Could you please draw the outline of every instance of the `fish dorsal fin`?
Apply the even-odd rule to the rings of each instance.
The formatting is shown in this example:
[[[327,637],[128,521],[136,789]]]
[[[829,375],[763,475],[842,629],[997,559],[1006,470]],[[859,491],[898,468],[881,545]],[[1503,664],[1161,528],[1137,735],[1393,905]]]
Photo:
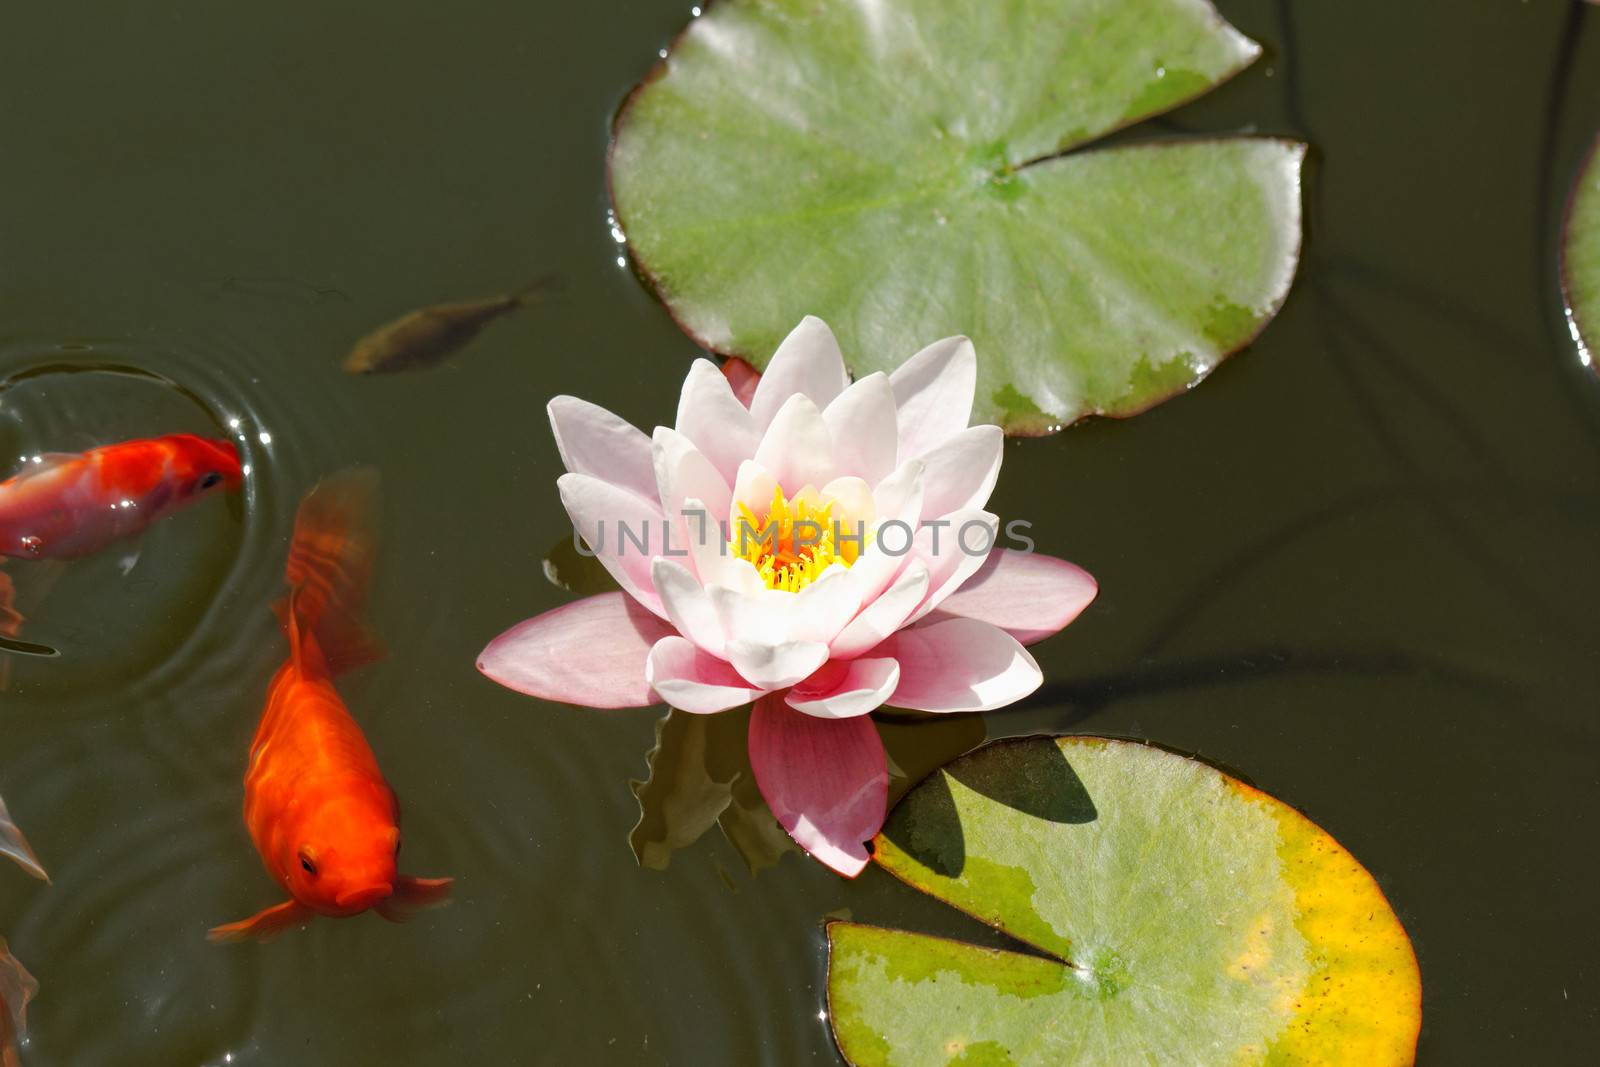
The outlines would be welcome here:
[[[51,452],[45,453],[37,453],[27,458],[24,466],[11,480],[15,482],[21,482],[47,473],[68,463],[82,459],[82,454]]]

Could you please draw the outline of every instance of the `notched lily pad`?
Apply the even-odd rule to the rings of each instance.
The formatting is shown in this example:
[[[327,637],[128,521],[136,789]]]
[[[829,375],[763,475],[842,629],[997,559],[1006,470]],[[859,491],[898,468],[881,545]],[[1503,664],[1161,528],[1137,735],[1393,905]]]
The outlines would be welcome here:
[[[1088,414],[1131,415],[1193,385],[1265,326],[1287,294],[1299,253],[1302,144],[1244,137],[1074,151],[1119,128],[1176,106],[1238,73],[1261,52],[1202,0],[1025,0],[1004,5],[955,0],[722,0],[689,26],[618,114],[610,162],[614,208],[637,262],[681,326],[710,350],[762,363],[804,314],[829,321],[857,375],[885,369],[935,338],[963,332],[973,338],[981,360],[976,417],[1020,433],[1043,433]]]
[[[1095,1065],[1130,1063],[1396,1065],[1413,1063],[1420,1013],[1420,980],[1408,938],[1371,876],[1339,844],[1293,809],[1200,762],[1138,743],[1073,737],[1020,739],[987,745],[932,776],[897,805],[875,843],[874,861],[915,888],[967,912],[1022,942],[1029,951],[1007,951],[850,922],[829,923],[829,998],[834,1036],[851,1064],[905,1067],[952,1064]]]
[[[1597,139],[1574,187],[1568,211],[1564,239],[1562,271],[1569,326],[1584,364],[1594,369],[1596,354],[1600,349],[1600,138]]]

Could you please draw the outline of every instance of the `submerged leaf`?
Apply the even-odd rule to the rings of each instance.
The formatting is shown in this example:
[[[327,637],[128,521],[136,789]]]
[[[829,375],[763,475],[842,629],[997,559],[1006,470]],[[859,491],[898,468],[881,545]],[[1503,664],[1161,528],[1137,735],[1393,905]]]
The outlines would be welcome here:
[[[1563,253],[1563,279],[1570,327],[1584,363],[1593,368],[1596,351],[1600,351],[1600,139],[1597,139],[1575,185],[1568,211]]]
[[[984,948],[924,935],[845,922],[830,923],[829,999],[835,1036],[848,1061],[858,1065],[1177,1063],[1232,1066],[1264,1063],[1393,1065],[1412,1063],[1420,1015],[1420,984],[1411,945],[1373,879],[1337,842],[1292,809],[1200,762],[1139,744],[1082,737],[1023,739],[990,744],[934,774],[897,805],[876,842],[875,861],[915,888],[967,912],[1031,947],[1033,954]]]
[[[747,741],[750,716],[748,708],[711,715],[693,714],[674,709],[656,725],[656,747],[648,754],[649,778],[630,783],[640,808],[640,818],[630,835],[630,845],[640,865],[654,869],[666,870],[673,852],[695,842],[716,823],[753,873],[771,865],[795,847],[762,800],[749,763]]]
[[[569,535],[557,541],[547,552],[542,561],[545,578],[553,584],[581,596],[586,596],[617,590],[620,586],[594,553],[579,548],[575,535]]]
[[[1257,333],[1281,304],[1293,276],[1300,242],[1300,143],[1239,138],[1069,151],[1204,92],[1251,63],[1261,49],[1224,22],[1206,0],[1021,0],[1013,5],[931,0],[724,0],[692,23],[619,114],[610,159],[614,207],[637,261],[685,331],[716,352],[764,362],[793,324],[809,313],[827,318],[859,378],[947,334],[971,335],[981,360],[975,418],[1026,433],[1044,432],[1091,413],[1130,415],[1192,385]]]

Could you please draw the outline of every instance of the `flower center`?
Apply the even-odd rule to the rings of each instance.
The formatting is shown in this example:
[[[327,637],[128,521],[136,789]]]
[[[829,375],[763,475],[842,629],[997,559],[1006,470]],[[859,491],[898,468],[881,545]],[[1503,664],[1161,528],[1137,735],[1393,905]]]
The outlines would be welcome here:
[[[835,519],[832,500],[820,501],[813,489],[804,489],[791,501],[778,486],[765,516],[759,518],[742,503],[729,544],[732,555],[752,562],[768,588],[794,593],[813,582],[833,563],[850,566],[859,555],[865,534]]]

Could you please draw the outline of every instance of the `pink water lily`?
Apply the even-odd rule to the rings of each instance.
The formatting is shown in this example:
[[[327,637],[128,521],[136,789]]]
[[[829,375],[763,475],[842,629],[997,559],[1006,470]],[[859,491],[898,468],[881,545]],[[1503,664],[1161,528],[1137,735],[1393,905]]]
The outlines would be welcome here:
[[[1095,580],[1070,562],[997,545],[999,520],[984,509],[1002,464],[1003,432],[993,425],[968,426],[977,377],[974,347],[962,336],[934,342],[893,371],[850,382],[836,340],[822,320],[807,317],[781,344],[745,406],[714,363],[696,360],[681,391],[675,428],[657,427],[652,438],[596,405],[563,395],[548,405],[554,434],[567,471],[557,484],[575,528],[622,587],[525,620],[488,644],[478,669],[508,688],[546,699],[600,708],[666,704],[690,713],[713,713],[753,703],[748,752],[760,790],[783,827],[810,854],[846,876],[856,876],[869,859],[864,844],[881,828],[886,812],[887,758],[868,714],[882,706],[941,713],[988,711],[1020,700],[1040,685],[1042,673],[1024,646],[1061,630],[1095,597]]]

